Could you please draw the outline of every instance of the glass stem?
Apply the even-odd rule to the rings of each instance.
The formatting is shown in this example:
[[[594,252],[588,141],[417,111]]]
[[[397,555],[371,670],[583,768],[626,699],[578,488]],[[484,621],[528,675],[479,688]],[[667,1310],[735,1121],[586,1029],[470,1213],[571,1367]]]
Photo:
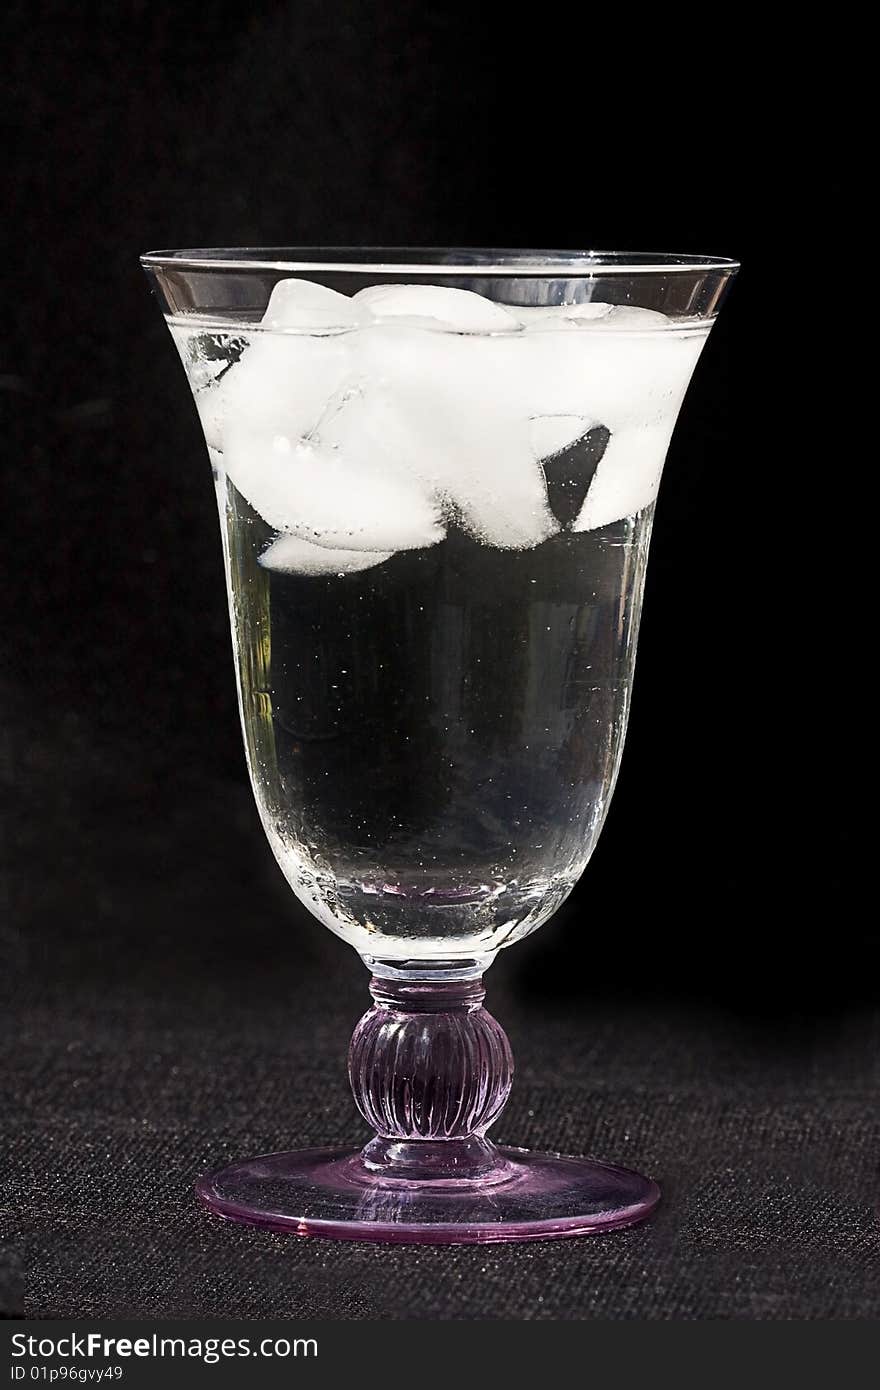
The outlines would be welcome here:
[[[402,1180],[484,1180],[501,1166],[496,1148],[484,1135],[505,1105],[512,1084],[513,1058],[505,1031],[483,1005],[485,993],[481,979],[394,979],[373,975],[369,987],[374,1001],[354,1031],[349,1052],[349,1076],[357,1108],[377,1135],[363,1148],[363,1162],[371,1173]]]

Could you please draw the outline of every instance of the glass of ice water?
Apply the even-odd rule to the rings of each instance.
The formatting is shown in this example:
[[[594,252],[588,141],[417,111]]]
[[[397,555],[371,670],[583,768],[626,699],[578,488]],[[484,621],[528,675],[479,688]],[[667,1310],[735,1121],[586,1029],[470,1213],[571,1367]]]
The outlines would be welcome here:
[[[247,764],[265,834],[294,893],[321,922],[356,949],[371,973],[372,1006],[355,1029],[348,1066],[356,1104],[376,1134],[362,1151],[332,1148],[276,1154],[236,1163],[198,1182],[203,1202],[225,1217],[298,1233],[382,1241],[481,1242],[569,1235],[628,1225],[651,1212],[660,1194],[650,1179],[598,1161],[496,1146],[486,1135],[510,1092],[513,1064],[505,1032],[483,1006],[483,974],[497,953],[542,925],[566,897],[586,867],[610,803],[624,742],[651,525],[663,463],[683,396],[737,264],[720,258],[630,254],[387,250],[220,249],[152,253],[142,259],[188,376],[206,438],[218,499]]]

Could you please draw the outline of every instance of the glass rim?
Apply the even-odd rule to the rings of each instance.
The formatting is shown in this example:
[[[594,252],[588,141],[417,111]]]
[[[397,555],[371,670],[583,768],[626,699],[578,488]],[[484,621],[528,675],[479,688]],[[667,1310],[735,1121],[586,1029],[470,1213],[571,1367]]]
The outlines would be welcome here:
[[[734,274],[741,266],[737,260],[726,257],[670,253],[591,250],[495,250],[459,247],[258,247],[194,248],[146,252],[139,258],[143,268],[200,271],[263,271],[452,276],[486,276],[583,277],[619,275],[709,273]],[[443,256],[464,258],[459,260],[442,260]]]

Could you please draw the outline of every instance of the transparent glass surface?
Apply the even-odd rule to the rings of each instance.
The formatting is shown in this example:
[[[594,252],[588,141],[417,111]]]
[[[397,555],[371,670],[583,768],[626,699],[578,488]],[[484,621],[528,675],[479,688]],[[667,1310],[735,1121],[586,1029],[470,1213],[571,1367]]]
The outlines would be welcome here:
[[[273,249],[160,252],[142,257],[192,387],[216,482],[243,731],[251,780],[266,836],[293,891],[317,918],[358,950],[380,980],[455,982],[478,979],[497,951],[539,927],[568,895],[590,859],[613,793],[626,730],[651,525],[666,452],[689,381],[736,265],[716,258],[605,253]],[[478,1027],[471,1058],[448,1047],[449,1018],[491,1017],[461,997],[439,996],[428,1017],[437,1069],[454,1097],[485,1062],[490,1091],[500,1062]],[[482,1142],[481,1117],[469,1112],[469,1131],[409,1133],[399,1113],[386,1141]],[[392,1159],[400,1181],[414,1182],[425,1147]],[[368,1064],[376,1085],[394,1084],[380,1038]],[[369,1181],[389,1181],[387,1153]],[[386,1111],[365,1101],[361,1108],[372,1124]],[[407,1013],[407,1002],[385,1000],[375,1008]]]

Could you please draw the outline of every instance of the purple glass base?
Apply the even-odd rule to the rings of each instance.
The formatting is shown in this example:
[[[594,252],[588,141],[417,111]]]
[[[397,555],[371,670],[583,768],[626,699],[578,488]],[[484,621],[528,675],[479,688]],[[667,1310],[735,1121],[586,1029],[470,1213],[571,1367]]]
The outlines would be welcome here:
[[[299,1235],[374,1242],[438,1244],[483,1243],[559,1238],[622,1228],[646,1218],[656,1206],[661,1193],[654,1182],[635,1173],[594,1160],[491,1145],[495,1162],[477,1178],[446,1178],[416,1181],[377,1175],[365,1161],[362,1152],[344,1148],[317,1149],[278,1153],[236,1163],[196,1182],[197,1195],[210,1210],[226,1219]]]

